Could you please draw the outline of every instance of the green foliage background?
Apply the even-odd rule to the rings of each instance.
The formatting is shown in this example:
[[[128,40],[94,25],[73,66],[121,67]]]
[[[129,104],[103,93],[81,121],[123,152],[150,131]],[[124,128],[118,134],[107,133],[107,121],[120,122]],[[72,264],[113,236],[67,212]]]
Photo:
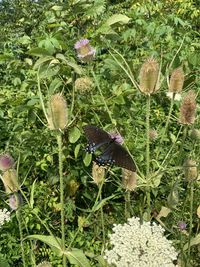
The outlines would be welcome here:
[[[1,35],[0,52],[0,152],[8,151],[18,161],[20,182],[28,199],[32,189],[34,193],[34,211],[58,236],[60,232],[60,213],[57,147],[54,138],[54,134],[47,129],[38,93],[38,82],[37,73],[39,72],[42,94],[47,102],[49,94],[62,91],[68,103],[69,117],[70,123],[63,136],[65,162],[64,166],[67,243],[72,239],[78,226],[87,214],[84,210],[88,209],[93,205],[97,190],[91,179],[91,167],[84,164],[85,155],[84,148],[86,141],[82,129],[83,124],[92,124],[100,126],[109,131],[116,127],[125,138],[125,142],[140,169],[145,171],[145,97],[135,88],[108,51],[113,51],[119,62],[124,63],[113,49],[123,55],[137,79],[141,65],[148,56],[155,56],[162,64],[161,73],[162,79],[176,67],[182,65],[186,76],[183,92],[193,88],[198,95],[197,100],[199,104],[200,74],[199,70],[200,54],[199,36],[200,14],[200,4],[196,1],[188,0],[166,1],[107,1],[101,0],[47,1],[14,1],[1,1],[0,6]],[[180,165],[179,149],[182,145],[185,157],[192,157],[199,163],[200,156],[199,143],[188,137],[184,144],[179,142],[158,187],[152,188],[152,210],[158,211],[167,204],[167,198],[172,191],[176,177],[180,176],[180,169],[171,168]],[[115,167],[108,174],[108,181],[105,185],[103,193],[104,198],[115,195],[104,207],[107,230],[111,229],[113,223],[122,223],[124,219],[124,191],[120,185],[121,173],[119,168]],[[101,254],[101,229],[98,212],[84,226],[81,233],[75,240],[74,247],[83,248],[90,257],[92,266],[96,266],[97,262],[90,254]],[[0,256],[4,257],[11,266],[21,266],[19,239],[15,216],[12,212],[13,221],[1,228],[0,247]],[[152,99],[151,124],[161,136],[170,103],[166,96],[167,84],[165,79],[159,92]],[[179,197],[176,210],[165,222],[168,228],[176,228],[177,222],[183,219],[188,222],[188,206],[187,187],[182,174],[182,179],[178,180]],[[110,117],[99,93],[95,88],[88,94],[74,93],[74,82],[76,78],[91,74],[92,68],[110,113]],[[90,39],[91,45],[97,49],[95,60],[89,65],[78,62],[74,47],[75,42],[83,37]],[[24,205],[24,215],[27,234],[46,234],[45,229],[26,205]],[[159,160],[164,158],[174,140],[180,126],[176,123],[179,112],[180,103],[176,103],[174,109],[174,120],[171,124]],[[37,262],[47,258],[56,266],[61,266],[61,261],[48,247],[35,240],[33,244]],[[134,214],[143,216],[144,190],[139,188],[133,193],[131,198]],[[199,195],[199,182],[195,188],[194,214],[200,202]],[[158,140],[151,144],[151,157],[154,158],[160,145]],[[1,208],[6,206],[3,185],[0,184]],[[193,266],[198,266],[198,260],[195,255],[200,255],[195,247],[193,253]],[[198,106],[195,128],[200,128],[199,111]],[[176,235],[169,237],[177,240],[177,247],[179,246],[177,229]],[[157,163],[152,162],[152,171],[156,171]],[[194,220],[194,229],[199,222],[197,216]],[[26,255],[30,253],[27,240]],[[169,65],[174,57],[173,66]],[[184,204],[185,210],[180,212]]]

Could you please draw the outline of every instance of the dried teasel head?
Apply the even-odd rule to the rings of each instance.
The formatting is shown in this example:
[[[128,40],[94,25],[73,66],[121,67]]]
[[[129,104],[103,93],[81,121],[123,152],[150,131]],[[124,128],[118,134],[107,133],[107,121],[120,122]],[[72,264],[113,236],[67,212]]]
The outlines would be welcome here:
[[[67,106],[66,102],[64,98],[61,94],[54,94],[56,95],[52,95],[48,104],[48,118],[49,128],[52,130],[57,130],[61,129],[61,130],[65,128],[67,124]]]
[[[95,162],[93,162],[92,173],[92,177],[95,183],[98,185],[105,179],[105,167],[101,166],[100,166]]]
[[[137,181],[137,176],[136,172],[133,172],[129,170],[123,168],[122,171],[122,184],[124,188],[128,191],[134,191],[135,187],[136,189]]]
[[[5,189],[6,193],[10,194],[11,193],[15,192],[19,190],[18,178],[17,173],[15,169],[10,169],[6,171],[5,171],[2,176],[2,178],[1,176]]]
[[[81,94],[84,94],[90,92],[94,86],[93,81],[88,77],[79,77],[81,78],[77,78],[75,82],[75,90]]]
[[[184,166],[184,174],[186,181],[190,182],[196,180],[198,177],[198,170],[196,161],[189,159],[187,159],[184,163],[183,168]]]
[[[195,119],[196,109],[196,95],[193,90],[190,90],[184,98],[182,104],[180,108],[180,118],[179,122],[182,124],[190,125],[194,123]]]
[[[159,69],[159,65],[157,61],[153,58],[148,58],[144,63],[141,68],[140,73],[140,88],[141,92],[147,95],[149,95],[155,92],[160,88],[156,85],[158,85]]]
[[[170,79],[169,88],[169,92],[176,93],[180,93],[182,90],[184,82],[184,73],[182,67],[181,67],[174,69],[171,75]]]

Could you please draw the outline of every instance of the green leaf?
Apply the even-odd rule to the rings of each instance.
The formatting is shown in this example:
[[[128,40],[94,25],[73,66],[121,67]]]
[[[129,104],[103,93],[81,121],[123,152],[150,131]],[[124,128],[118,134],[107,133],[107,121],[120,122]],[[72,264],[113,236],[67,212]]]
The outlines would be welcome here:
[[[27,238],[39,240],[48,245],[49,245],[54,252],[58,254],[56,255],[62,256],[64,252],[62,251],[61,246],[61,239],[50,235],[49,236],[45,235],[30,235],[25,238]]]
[[[78,142],[76,141],[80,138],[81,134],[80,130],[76,127],[75,127],[71,129],[69,133],[69,142],[71,143],[73,143]]]
[[[131,19],[127,16],[122,14],[116,14],[112,16],[106,21],[106,24],[110,26],[117,23],[123,24],[127,24],[130,20]]]
[[[199,245],[200,243],[200,233],[198,234],[196,234],[198,235],[190,240],[190,245],[190,246]],[[186,243],[183,248],[184,251],[188,249],[188,245],[189,245],[188,243]]]
[[[30,201],[30,205],[32,209],[33,208],[34,202],[34,195],[35,187],[36,179],[35,179],[31,187]]]
[[[51,55],[46,49],[42,48],[37,47],[39,48],[34,48],[28,51],[28,54],[41,57],[42,56],[50,56]]]
[[[79,144],[77,144],[74,151],[75,159],[77,159],[80,148],[81,145]]]
[[[88,259],[86,257],[82,250],[77,249],[73,247],[71,251],[67,251],[65,254],[66,255],[68,259],[71,264],[76,264],[81,267],[89,267],[91,266]]]
[[[84,157],[83,161],[86,167],[90,165],[92,158],[92,154],[86,153],[85,157]]]

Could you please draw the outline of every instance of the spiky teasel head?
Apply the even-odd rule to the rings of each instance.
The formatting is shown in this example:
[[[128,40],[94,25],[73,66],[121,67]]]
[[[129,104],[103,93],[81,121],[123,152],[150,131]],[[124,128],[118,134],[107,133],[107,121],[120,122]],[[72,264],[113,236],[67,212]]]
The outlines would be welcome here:
[[[66,102],[64,98],[61,94],[54,94],[56,95],[52,95],[48,104],[48,118],[49,128],[52,130],[57,130],[61,129],[61,130],[65,128],[67,124],[67,106]]]
[[[158,132],[154,129],[150,129],[149,134],[149,136],[150,140],[154,141],[155,140],[158,138]]]
[[[92,173],[92,177],[94,181],[97,185],[101,184],[101,183],[105,178],[105,168],[95,163],[97,162],[93,162]]]
[[[88,77],[82,77],[77,79],[76,78],[75,85],[75,90],[80,93],[83,94],[88,92],[91,91],[94,85],[92,80]]]
[[[184,124],[189,125],[193,124],[195,120],[196,108],[196,95],[193,90],[190,90],[184,98],[180,109],[180,120],[179,120],[181,124]]]
[[[1,155],[0,156],[0,170],[5,171],[11,168],[13,168],[14,164],[14,159],[8,154],[3,154]]]
[[[148,58],[144,63],[141,68],[140,73],[140,88],[141,92],[147,95],[149,95],[155,92],[160,88],[156,85],[158,85],[159,69],[159,65],[157,61],[153,58]]]
[[[175,69],[174,69],[171,75],[169,86],[169,92],[176,93],[180,93],[182,90],[184,82],[184,73],[182,67],[180,67]]]
[[[6,171],[5,171],[2,176],[2,180],[5,188],[6,193],[10,194],[11,193],[18,191],[19,189],[18,179],[16,170],[14,169],[10,169]]]
[[[134,191],[134,190],[136,187],[137,180],[137,176],[136,172],[133,172],[129,170],[123,168],[122,171],[122,184],[124,188],[128,191]]]
[[[47,261],[44,261],[40,263],[35,267],[52,267],[52,264],[51,263]]]
[[[187,159],[184,164],[183,166],[184,168],[184,173],[186,181],[190,182],[196,180],[198,177],[198,172],[197,165],[196,161],[189,159]]]
[[[195,140],[200,140],[200,130],[198,129],[194,129],[196,128],[192,129],[189,133],[191,138]]]

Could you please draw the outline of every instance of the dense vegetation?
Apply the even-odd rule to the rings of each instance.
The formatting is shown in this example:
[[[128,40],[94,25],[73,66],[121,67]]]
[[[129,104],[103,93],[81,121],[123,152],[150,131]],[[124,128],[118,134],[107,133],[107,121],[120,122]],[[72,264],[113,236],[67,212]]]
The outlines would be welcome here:
[[[112,231],[113,224],[124,224],[132,216],[140,217],[141,221],[151,221],[164,226],[167,239],[172,240],[175,248],[179,255],[176,264],[180,266],[199,266],[200,258],[200,210],[200,187],[198,171],[200,156],[200,128],[199,103],[200,73],[199,69],[200,55],[199,35],[200,15],[200,4],[194,0],[160,1],[127,1],[83,0],[59,1],[1,0],[0,5],[1,36],[0,50],[0,154],[10,154],[14,160],[20,186],[19,192],[23,196],[17,202],[18,210],[9,208],[9,199],[12,194],[5,191],[4,185],[0,182],[0,209],[6,208],[11,211],[11,220],[0,226],[0,267],[15,266],[35,266],[43,261],[48,261],[54,266],[64,266],[66,261],[69,266],[108,266],[103,257],[105,248],[109,248],[109,235]],[[137,166],[137,181],[131,188],[121,182],[125,175],[121,167],[115,166],[107,168],[103,179],[98,183],[94,182],[95,173],[91,154],[87,154],[84,149],[88,143],[82,127],[88,124],[97,126],[109,132],[118,132],[124,137],[126,149],[130,152]],[[52,96],[61,93],[67,104],[67,125],[61,130],[51,130],[45,117],[45,111]],[[141,67],[148,58],[154,58],[159,64],[159,85],[155,93],[147,93],[141,90]],[[167,96],[173,71],[178,68],[184,72],[184,81],[180,101]],[[78,57],[74,45],[83,38],[90,40],[90,45],[96,49],[94,58],[86,62]],[[195,109],[195,119],[187,122],[182,119],[184,107],[184,100]],[[66,258],[63,254],[63,226],[65,234]],[[64,205],[62,201],[62,192],[64,188]],[[53,236],[61,239],[59,244]],[[18,199],[18,192],[13,195]]]

